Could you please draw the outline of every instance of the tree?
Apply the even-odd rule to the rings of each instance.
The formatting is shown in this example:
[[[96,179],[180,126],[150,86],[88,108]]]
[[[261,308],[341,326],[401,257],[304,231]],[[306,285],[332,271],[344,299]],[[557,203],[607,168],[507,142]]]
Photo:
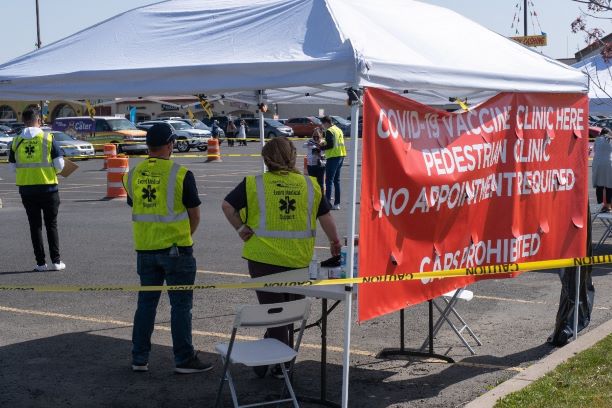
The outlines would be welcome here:
[[[581,15],[576,18],[571,24],[571,29],[573,33],[577,33],[581,32],[585,34],[585,43],[590,44],[600,42],[602,46],[601,54],[605,62],[612,60],[612,42],[604,42],[602,39],[605,33],[601,28],[597,27],[592,28],[588,24],[588,20],[592,19],[601,20],[608,20],[612,19],[612,0],[571,0],[574,2],[586,5],[587,7],[586,11],[581,10]]]

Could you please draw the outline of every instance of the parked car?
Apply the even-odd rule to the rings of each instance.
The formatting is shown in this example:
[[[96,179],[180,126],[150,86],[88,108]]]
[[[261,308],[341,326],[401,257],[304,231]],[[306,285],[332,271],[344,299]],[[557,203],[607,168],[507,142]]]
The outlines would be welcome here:
[[[0,155],[8,155],[8,147],[9,145],[12,141],[13,137],[3,132],[0,132]]]
[[[103,151],[103,144],[112,143],[117,144],[117,153],[145,153],[148,151],[145,137],[147,133],[136,128],[133,123],[124,118],[114,117],[94,116],[93,119],[87,115],[82,117],[64,117],[55,119],[53,126],[53,130],[60,131],[76,138],[76,139],[91,143],[97,151]]]
[[[295,136],[302,137],[310,137],[316,128],[322,126],[321,121],[317,118],[313,116],[306,117],[301,117],[291,118],[287,120],[286,125],[292,128]]]
[[[593,126],[601,128],[606,127],[612,129],[612,118],[605,118],[597,121],[591,126]]]
[[[229,122],[230,118],[227,116],[213,116],[209,118],[205,116],[202,120],[202,121],[206,126],[211,127],[214,120],[217,120],[220,127],[224,132],[225,133],[227,133],[227,126]]]
[[[89,158],[95,156],[95,150],[92,144],[75,138],[65,133],[58,131],[46,130],[45,134],[51,134],[53,138],[59,146],[63,155],[67,157],[74,158],[88,159]]]
[[[294,135],[293,129],[273,119],[264,118],[264,137],[271,138],[280,136],[291,137]],[[241,118],[234,121],[237,128],[239,128],[241,120],[244,120],[247,127],[247,138],[260,138],[259,118]]]
[[[342,130],[344,136],[346,137],[350,136],[351,122],[343,117],[334,115],[330,115],[333,124]],[[322,116],[317,117],[321,120],[324,117]]]
[[[4,124],[11,127],[11,128],[12,129],[5,133],[10,134],[18,134],[25,128],[25,124],[20,122],[11,122],[7,124]]]
[[[196,129],[205,130],[211,132],[211,136],[212,134],[212,127],[211,127],[207,125],[203,122],[201,120],[197,119],[192,120],[188,118],[172,117],[171,116],[170,120],[176,120],[181,121],[191,126]],[[226,135],[225,136],[225,132],[220,126],[220,130],[219,128],[220,133],[218,136],[219,139],[225,139]]]
[[[187,152],[192,148],[196,148],[201,151],[207,150],[208,145],[208,141],[211,137],[211,132],[206,130],[196,129],[182,121],[176,120],[159,120],[155,121],[139,122],[136,127],[146,131],[155,124],[162,124],[170,127],[171,132],[176,135],[175,148],[180,152]]]
[[[13,132],[13,129],[9,126],[2,124],[0,124],[0,133],[9,134]]]

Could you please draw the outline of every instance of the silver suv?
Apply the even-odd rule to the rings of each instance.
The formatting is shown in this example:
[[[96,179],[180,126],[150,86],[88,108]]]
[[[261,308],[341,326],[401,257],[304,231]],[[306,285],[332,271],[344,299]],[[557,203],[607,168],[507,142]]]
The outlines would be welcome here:
[[[196,148],[201,151],[207,151],[208,140],[211,138],[211,132],[207,130],[197,129],[182,121],[178,120],[155,120],[151,121],[141,122],[136,125],[138,129],[147,130],[155,124],[164,124],[170,127],[172,131],[176,136],[175,148],[180,152],[187,152],[192,148]]]

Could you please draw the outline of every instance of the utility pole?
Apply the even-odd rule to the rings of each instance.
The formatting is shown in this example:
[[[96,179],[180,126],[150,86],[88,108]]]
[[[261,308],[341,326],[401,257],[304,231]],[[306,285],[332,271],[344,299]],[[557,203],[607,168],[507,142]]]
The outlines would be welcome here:
[[[39,18],[39,1],[37,0],[35,0],[36,6],[36,21],[37,33],[37,37],[36,48],[39,49],[41,48],[40,29]]]
[[[527,12],[528,4],[528,0],[524,0],[524,36],[527,36],[527,22],[528,10]]]

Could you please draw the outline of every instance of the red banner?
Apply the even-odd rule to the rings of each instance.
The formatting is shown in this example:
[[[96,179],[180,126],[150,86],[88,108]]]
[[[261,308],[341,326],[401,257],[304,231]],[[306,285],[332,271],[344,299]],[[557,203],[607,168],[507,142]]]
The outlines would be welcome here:
[[[386,91],[370,88],[365,92],[363,131],[363,158],[360,221],[359,276],[369,276],[464,268],[483,265],[577,257],[585,256],[588,152],[588,98],[581,94],[532,94],[502,93],[467,112],[455,113],[440,111]],[[359,320],[363,321],[431,299],[456,288],[465,286],[480,278],[462,277],[457,278],[363,285],[359,288]],[[513,277],[509,274],[496,277]]]

